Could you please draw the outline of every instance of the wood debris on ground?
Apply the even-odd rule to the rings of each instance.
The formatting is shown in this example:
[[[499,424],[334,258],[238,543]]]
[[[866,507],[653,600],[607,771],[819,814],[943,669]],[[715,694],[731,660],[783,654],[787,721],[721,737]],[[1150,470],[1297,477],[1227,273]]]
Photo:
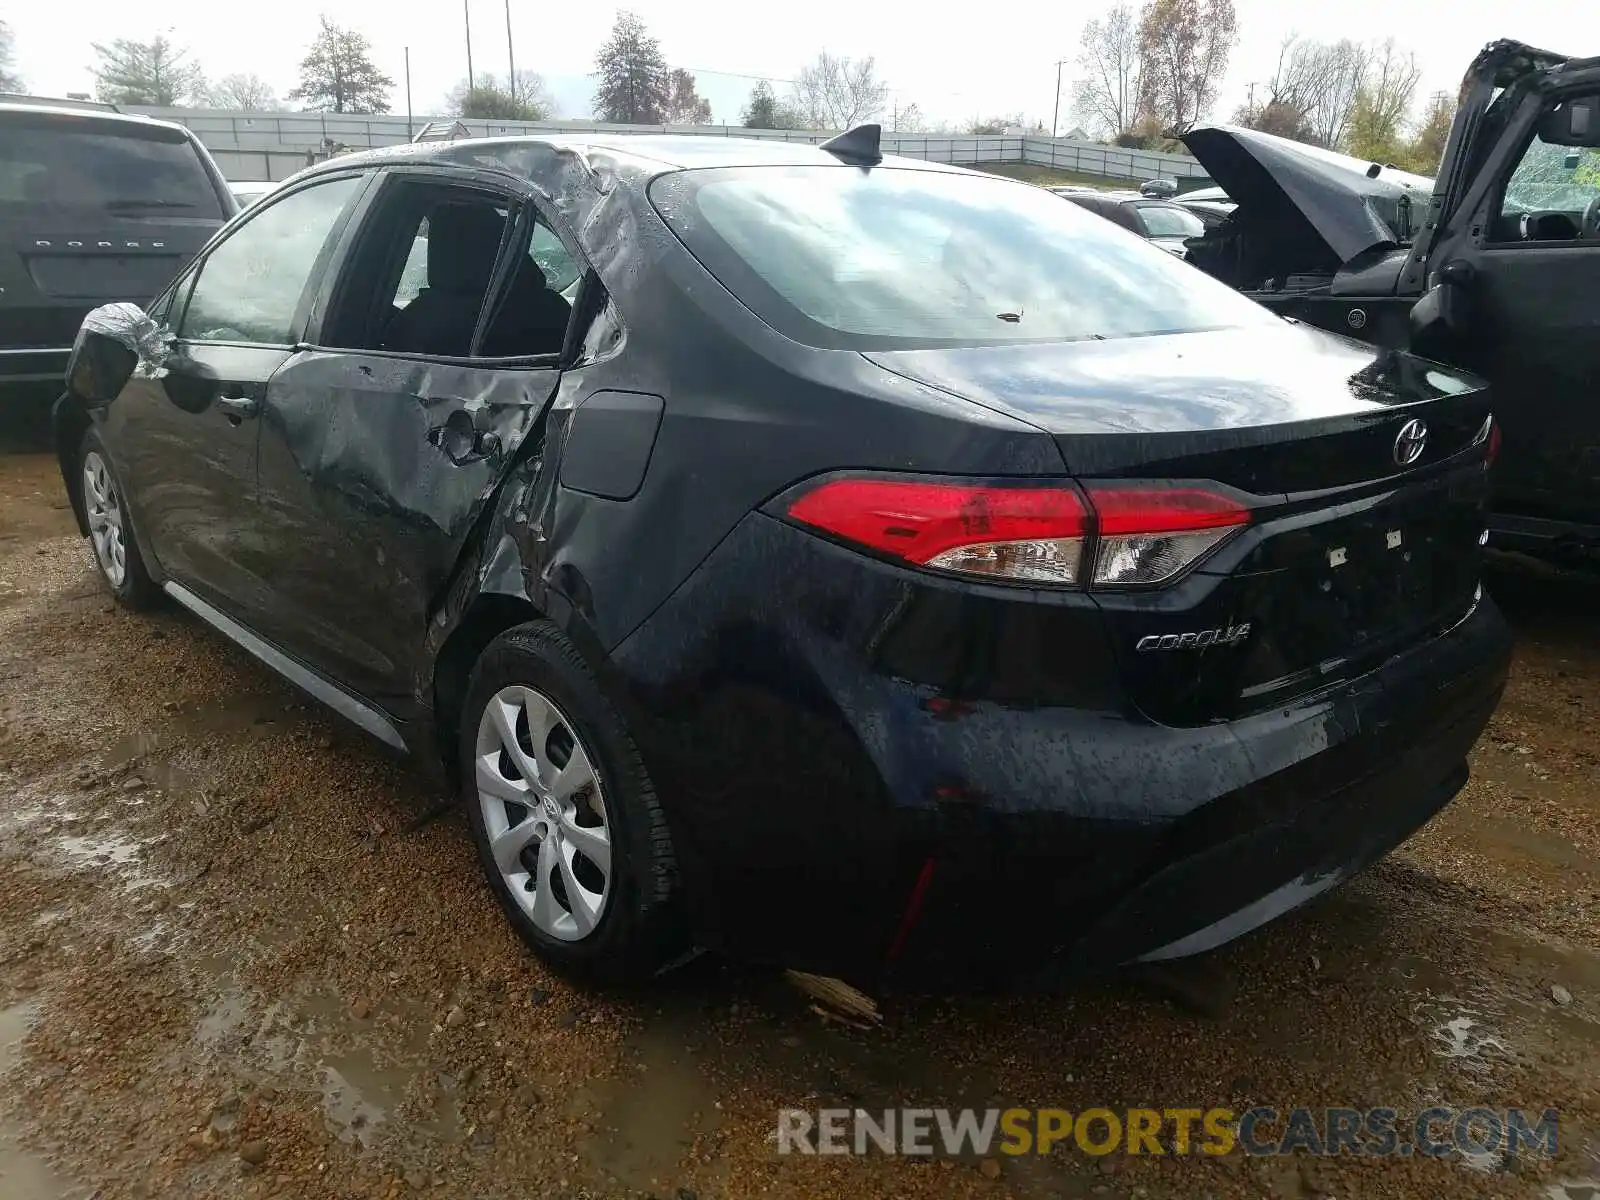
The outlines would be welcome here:
[[[811,1009],[825,1020],[837,1022],[856,1029],[867,1030],[882,1024],[882,1015],[875,1000],[842,980],[790,969],[785,971],[786,979],[819,1003],[811,1004]]]

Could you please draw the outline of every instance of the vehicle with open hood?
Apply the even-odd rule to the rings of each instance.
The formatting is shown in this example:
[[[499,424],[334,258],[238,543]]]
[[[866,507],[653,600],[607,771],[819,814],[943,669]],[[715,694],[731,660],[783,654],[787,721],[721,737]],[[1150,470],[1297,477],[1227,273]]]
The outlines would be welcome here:
[[[1437,182],[1249,130],[1213,126],[1197,129],[1184,138],[1189,148],[1239,206],[1232,218],[1190,247],[1189,261],[1285,315],[1389,347],[1404,347],[1482,373],[1495,385],[1506,450],[1496,470],[1493,528],[1495,544],[1555,554],[1600,552],[1600,409],[1589,396],[1600,345],[1592,315],[1600,298],[1600,58],[1574,59],[1499,40],[1480,53],[1467,72]]]

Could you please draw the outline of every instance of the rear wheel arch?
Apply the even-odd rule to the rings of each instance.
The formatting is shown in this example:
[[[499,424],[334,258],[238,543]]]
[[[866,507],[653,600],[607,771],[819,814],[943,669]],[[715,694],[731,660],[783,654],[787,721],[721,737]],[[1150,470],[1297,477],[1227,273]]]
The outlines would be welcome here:
[[[66,393],[56,403],[52,410],[52,429],[56,452],[69,498],[81,537],[89,535],[83,497],[82,482],[79,476],[78,462],[84,437],[91,425],[88,411],[82,400],[71,393]]]
[[[435,656],[433,669],[432,696],[438,754],[450,778],[455,778],[459,767],[459,727],[472,670],[487,647],[505,631],[546,615],[524,597],[502,593],[480,593],[469,604]]]

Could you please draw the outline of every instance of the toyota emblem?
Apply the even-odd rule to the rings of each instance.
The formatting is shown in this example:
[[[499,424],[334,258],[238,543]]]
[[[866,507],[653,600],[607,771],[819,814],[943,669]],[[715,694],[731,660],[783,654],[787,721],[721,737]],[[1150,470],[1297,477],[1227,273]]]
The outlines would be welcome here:
[[[1427,423],[1418,418],[1413,418],[1405,423],[1398,432],[1393,447],[1393,457],[1396,464],[1402,467],[1410,466],[1418,461],[1424,452],[1428,435]]]

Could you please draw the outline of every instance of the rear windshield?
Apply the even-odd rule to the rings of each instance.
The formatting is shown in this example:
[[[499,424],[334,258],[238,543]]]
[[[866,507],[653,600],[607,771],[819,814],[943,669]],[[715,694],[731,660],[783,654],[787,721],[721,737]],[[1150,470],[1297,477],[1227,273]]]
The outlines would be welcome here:
[[[1270,313],[1170,254],[1039,187],[978,175],[891,168],[840,167],[747,167],[677,172],[659,177],[650,186],[651,199],[669,226],[718,279],[769,325],[807,345],[863,350],[1115,338],[1275,322]]]
[[[171,212],[175,215],[217,217],[224,216],[220,200],[191,143],[162,130],[113,132],[84,123],[9,120],[0,124],[0,210],[72,208],[119,212]]]

